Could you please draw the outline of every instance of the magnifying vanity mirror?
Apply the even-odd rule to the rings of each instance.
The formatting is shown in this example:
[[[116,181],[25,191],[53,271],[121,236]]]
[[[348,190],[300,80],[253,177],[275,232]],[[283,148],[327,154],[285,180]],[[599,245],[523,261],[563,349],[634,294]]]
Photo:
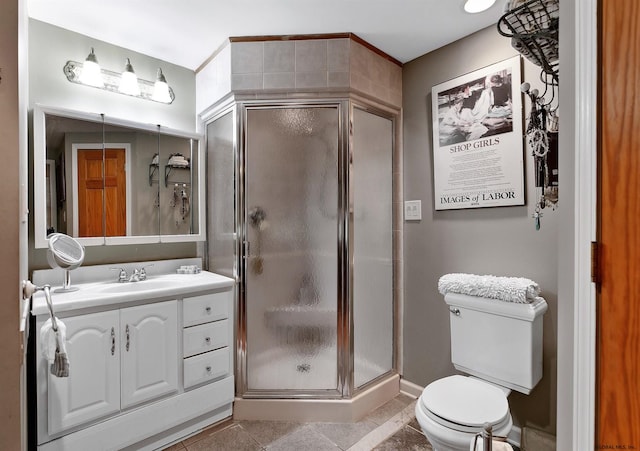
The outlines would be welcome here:
[[[204,240],[204,178],[200,135],[166,128],[158,125],[142,124],[101,115],[60,109],[37,105],[34,109],[34,226],[35,246],[42,249],[48,246],[48,236],[53,233],[64,233],[77,239],[85,246],[117,244],[134,244]]]

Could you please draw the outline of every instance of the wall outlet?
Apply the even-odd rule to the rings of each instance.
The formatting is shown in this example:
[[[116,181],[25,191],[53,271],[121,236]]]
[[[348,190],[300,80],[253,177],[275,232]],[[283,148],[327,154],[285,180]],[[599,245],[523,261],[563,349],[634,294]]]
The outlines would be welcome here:
[[[405,221],[414,221],[422,219],[421,210],[421,200],[414,200],[410,201],[404,201],[404,215]]]

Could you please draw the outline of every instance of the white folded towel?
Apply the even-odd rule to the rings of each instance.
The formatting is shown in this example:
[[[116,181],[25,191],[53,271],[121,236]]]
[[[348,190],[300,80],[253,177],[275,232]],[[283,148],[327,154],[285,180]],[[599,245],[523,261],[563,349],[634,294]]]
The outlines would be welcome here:
[[[184,157],[185,156],[178,154],[174,154],[176,155],[173,155],[169,158],[168,163],[169,165],[178,166],[185,166],[185,167],[189,165],[189,160]]]
[[[496,299],[509,302],[522,303],[532,303],[541,292],[537,283],[529,279],[517,277],[500,277],[489,275],[478,275],[459,273],[453,273],[442,276],[438,283],[438,289],[440,293],[444,295],[449,292],[481,297]]]
[[[41,351],[43,356],[50,364],[54,362],[55,358],[56,349],[59,345],[59,353],[63,353],[66,354],[66,325],[56,317],[56,323],[58,330],[57,332],[53,330],[52,320],[48,319],[43,325],[40,330],[40,335]],[[56,340],[56,333],[58,337]]]

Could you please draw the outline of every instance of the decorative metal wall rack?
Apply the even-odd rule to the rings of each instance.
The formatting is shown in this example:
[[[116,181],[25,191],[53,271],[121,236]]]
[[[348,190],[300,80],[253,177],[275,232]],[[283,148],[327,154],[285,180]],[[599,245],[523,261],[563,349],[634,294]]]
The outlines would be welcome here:
[[[543,82],[558,84],[559,80],[558,66],[559,54],[558,48],[559,26],[559,0],[532,0],[528,1],[512,0],[507,5],[508,10],[498,21],[498,32],[502,35],[511,39],[513,47],[526,58],[541,68],[543,73]]]

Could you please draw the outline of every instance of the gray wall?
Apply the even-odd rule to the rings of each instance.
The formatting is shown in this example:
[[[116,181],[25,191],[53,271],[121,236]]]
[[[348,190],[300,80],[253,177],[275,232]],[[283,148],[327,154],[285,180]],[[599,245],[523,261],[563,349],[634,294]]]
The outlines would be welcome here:
[[[422,199],[422,221],[404,223],[404,294],[403,375],[406,380],[424,386],[437,379],[456,372],[450,361],[449,312],[437,288],[438,277],[453,272],[527,277],[539,283],[549,308],[544,317],[544,338],[543,379],[528,397],[517,392],[509,396],[515,424],[556,432],[557,275],[558,271],[557,256],[558,212],[545,209],[541,229],[536,231],[531,217],[536,193],[533,182],[532,159],[529,151],[525,150],[525,181],[527,205],[523,206],[441,211],[434,211],[431,100],[432,86],[480,68],[509,58],[517,54],[507,39],[500,36],[492,26],[410,62],[403,68],[404,150],[404,200]],[[535,87],[539,78],[539,69],[525,61],[523,78]],[[564,181],[560,173],[560,190]],[[524,117],[529,109],[527,102]]]
[[[192,132],[196,131],[195,96],[195,73],[188,69],[159,60],[36,20],[29,20],[29,111],[37,104],[93,113],[103,113],[108,116],[142,123],[159,124],[165,127]],[[139,78],[153,81],[160,66],[176,96],[173,104],[167,105],[118,94],[69,82],[63,72],[63,67],[68,60],[83,62],[90,51],[91,47],[95,48],[96,55],[102,68],[118,71],[124,68],[125,59],[129,58]],[[115,246],[94,246],[86,248],[85,265],[94,264],[189,257],[196,256],[198,246],[194,243],[168,243],[158,244]],[[29,246],[29,270],[49,267],[44,250],[34,248],[32,241]],[[29,160],[31,167],[33,159],[31,147]],[[30,203],[33,212],[33,200],[31,195]],[[146,169],[141,176],[147,178]],[[33,241],[33,233],[29,234]]]

